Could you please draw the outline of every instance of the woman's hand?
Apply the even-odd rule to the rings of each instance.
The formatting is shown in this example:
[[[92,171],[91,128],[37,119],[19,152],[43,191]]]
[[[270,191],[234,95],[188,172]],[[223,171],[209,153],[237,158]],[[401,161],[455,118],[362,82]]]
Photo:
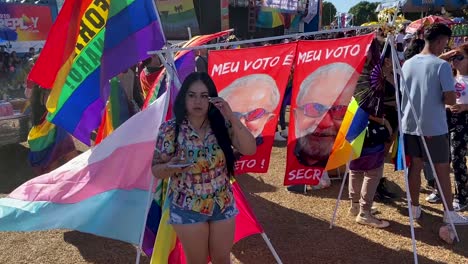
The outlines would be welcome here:
[[[466,104],[456,104],[449,107],[449,109],[450,109],[452,113],[457,113],[457,114],[465,111],[468,110],[467,107],[468,105]]]
[[[233,117],[234,117],[233,112],[230,106],[229,105],[223,98],[219,97],[210,97],[209,100],[221,113],[223,115],[224,119],[228,121],[232,121]]]
[[[256,150],[256,143],[255,139],[250,131],[245,126],[234,114],[231,108],[227,102],[223,98],[219,97],[210,97],[210,101],[221,113],[226,121],[230,122],[232,125],[233,136],[232,141],[233,146],[243,155],[251,155],[255,154]]]
[[[190,163],[186,163],[188,162],[186,160],[182,160],[179,156],[172,158],[169,162],[161,164],[154,165],[152,168],[152,172],[154,177],[161,179],[166,179],[170,177],[175,174],[184,173],[189,171],[193,168],[194,164]]]
[[[454,56],[455,56],[459,53],[458,50],[453,50],[449,51],[440,55],[439,58],[444,59],[442,60],[447,60],[447,61]]]

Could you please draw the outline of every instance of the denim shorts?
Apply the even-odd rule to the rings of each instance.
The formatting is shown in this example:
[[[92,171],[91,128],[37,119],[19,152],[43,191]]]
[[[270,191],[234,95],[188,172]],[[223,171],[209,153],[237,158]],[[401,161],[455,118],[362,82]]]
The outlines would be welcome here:
[[[182,208],[178,207],[174,205],[171,205],[170,210],[170,214],[168,224],[192,224],[209,222],[227,220],[235,217],[239,213],[235,205],[235,204],[226,208],[222,213],[220,207],[216,202],[213,212],[212,216],[206,215],[190,210],[186,210]]]

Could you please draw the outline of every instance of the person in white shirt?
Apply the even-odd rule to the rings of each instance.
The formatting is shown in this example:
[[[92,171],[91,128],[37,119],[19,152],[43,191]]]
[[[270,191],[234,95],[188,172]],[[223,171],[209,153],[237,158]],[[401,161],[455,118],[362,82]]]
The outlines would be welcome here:
[[[420,174],[423,167],[424,161],[428,161],[430,157],[434,165],[444,197],[447,202],[443,219],[443,223],[468,224],[468,218],[454,211],[450,174],[450,146],[446,113],[445,109],[446,105],[453,106],[453,109],[460,109],[460,106],[456,106],[456,94],[451,66],[445,61],[437,57],[442,53],[447,45],[452,33],[449,27],[443,24],[436,23],[426,28],[424,35],[425,45],[421,53],[406,61],[402,68],[402,84],[403,90],[401,106],[402,112],[402,118],[401,122],[406,154],[410,157],[409,173],[408,177],[409,183],[409,190],[411,197],[411,208],[414,219],[419,219],[421,215],[421,207],[419,203],[419,195],[421,184]],[[417,115],[413,115],[411,104],[414,108]],[[427,145],[428,153],[424,150]],[[423,137],[426,144],[421,141]]]
[[[452,67],[456,70],[455,83],[455,89],[457,97],[456,104],[449,107],[447,112],[448,116],[447,120],[449,127],[451,147],[451,157],[452,165],[455,177],[455,196],[453,202],[454,211],[461,211],[468,208],[468,172],[466,163],[466,159],[468,139],[468,43],[465,43],[456,49],[442,55],[441,58],[451,61]]]

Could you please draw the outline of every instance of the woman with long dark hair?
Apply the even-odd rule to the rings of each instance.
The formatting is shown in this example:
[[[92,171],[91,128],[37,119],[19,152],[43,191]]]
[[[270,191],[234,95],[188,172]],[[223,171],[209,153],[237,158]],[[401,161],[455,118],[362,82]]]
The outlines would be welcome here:
[[[455,88],[457,95],[456,104],[449,107],[447,113],[447,117],[449,128],[451,151],[451,161],[455,179],[455,194],[453,202],[454,211],[462,211],[468,208],[468,171],[466,163],[466,155],[468,152],[468,43],[465,43],[456,49],[442,55],[440,57],[451,62],[452,66],[455,71]]]
[[[238,212],[236,208],[230,183],[230,179],[234,174],[235,158],[233,148],[245,155],[253,155],[256,151],[255,139],[249,131],[234,115],[228,103],[219,97],[214,83],[207,73],[201,72],[196,72],[189,75],[183,83],[174,103],[174,111],[175,119],[166,122],[161,125],[154,154],[152,172],[155,177],[162,179],[171,177],[168,200],[171,202],[169,223],[173,226],[175,231],[183,246],[188,263],[206,263],[209,255],[213,263],[230,263],[230,253],[234,239],[235,223],[234,219]]]

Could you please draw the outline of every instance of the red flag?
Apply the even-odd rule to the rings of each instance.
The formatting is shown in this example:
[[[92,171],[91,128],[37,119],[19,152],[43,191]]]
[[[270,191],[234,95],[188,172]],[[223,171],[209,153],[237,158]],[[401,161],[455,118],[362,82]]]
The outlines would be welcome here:
[[[306,184],[317,185],[326,165],[335,140],[365,62],[367,52],[374,35],[368,35],[341,39],[321,41],[300,41],[297,46],[296,65],[293,85],[287,156],[287,165],[284,185]]]
[[[239,213],[236,218],[236,222],[235,237],[234,242],[236,243],[242,239],[251,235],[263,233],[263,229],[255,216],[248,203],[237,181],[233,179],[232,184],[232,188],[234,195],[235,200]]]
[[[242,174],[251,172],[258,173],[264,173],[268,171],[270,156],[274,140],[274,136],[284,94],[296,52],[296,43],[289,43],[262,47],[239,49],[213,51],[209,52],[209,65],[208,70],[216,85],[220,97],[224,98],[241,121],[257,139],[257,151],[254,155],[241,157],[236,164],[236,174]]]

